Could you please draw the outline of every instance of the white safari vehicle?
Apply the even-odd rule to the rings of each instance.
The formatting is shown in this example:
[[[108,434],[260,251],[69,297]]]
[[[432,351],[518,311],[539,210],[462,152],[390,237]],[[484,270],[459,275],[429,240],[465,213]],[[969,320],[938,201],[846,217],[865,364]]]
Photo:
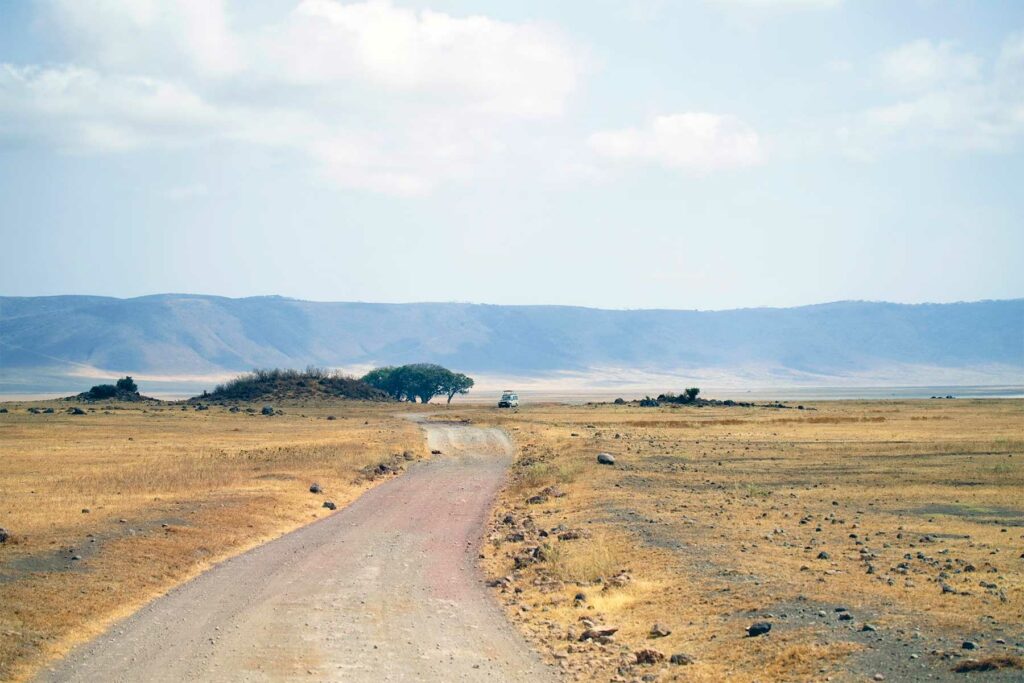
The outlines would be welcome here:
[[[508,390],[504,390],[499,400],[498,405],[499,408],[513,408],[519,406],[519,400],[517,395],[514,391]]]

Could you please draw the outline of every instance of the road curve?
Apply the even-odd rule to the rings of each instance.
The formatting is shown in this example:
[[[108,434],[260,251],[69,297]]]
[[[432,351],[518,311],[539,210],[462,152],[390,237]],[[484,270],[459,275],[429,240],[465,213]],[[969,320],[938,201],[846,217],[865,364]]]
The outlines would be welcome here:
[[[412,466],[407,473],[372,489],[341,511],[223,563],[149,604],[96,640],[81,647],[40,675],[40,681],[128,681],[435,680],[545,681],[554,677],[507,622],[485,587],[476,565],[477,548],[490,506],[511,459],[511,446],[503,431],[459,425],[423,423],[430,446],[444,454]]]

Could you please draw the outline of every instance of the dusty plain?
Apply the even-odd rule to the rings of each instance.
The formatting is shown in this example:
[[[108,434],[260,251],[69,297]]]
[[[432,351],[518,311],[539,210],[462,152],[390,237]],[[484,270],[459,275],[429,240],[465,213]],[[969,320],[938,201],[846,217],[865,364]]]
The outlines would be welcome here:
[[[512,412],[482,407],[461,408],[446,416],[505,428],[518,447],[512,477],[494,512],[482,562],[509,615],[540,652],[575,680],[799,681],[814,680],[1023,680],[1024,628],[1024,401],[1019,400],[825,401],[787,408],[603,405],[528,405]],[[746,629],[759,621],[772,625],[768,634],[750,637]],[[614,455],[615,465],[596,464],[600,451]]]
[[[192,405],[145,403],[74,403],[50,401],[0,404],[9,412],[0,413],[0,524],[10,536],[0,547],[0,680],[20,680],[154,598],[222,560],[328,514],[323,502],[332,501],[340,508],[375,484],[398,475],[409,461],[429,456],[419,427],[396,416],[396,405],[351,401],[275,404],[275,416],[259,415],[261,405],[240,404],[239,413],[217,405],[199,411]],[[86,415],[68,415],[70,406],[80,406]],[[322,487],[322,494],[308,491],[314,481]],[[29,407],[54,413],[28,413]]]

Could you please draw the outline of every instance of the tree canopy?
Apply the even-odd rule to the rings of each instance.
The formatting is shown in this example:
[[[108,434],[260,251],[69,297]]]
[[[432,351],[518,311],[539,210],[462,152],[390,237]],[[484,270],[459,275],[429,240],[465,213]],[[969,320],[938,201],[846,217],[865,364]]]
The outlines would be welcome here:
[[[466,394],[474,384],[473,379],[461,373],[455,373],[437,364],[411,364],[399,366],[388,366],[374,369],[362,377],[362,381],[387,393],[397,400],[428,402],[438,395],[447,396],[448,404],[456,394]]]

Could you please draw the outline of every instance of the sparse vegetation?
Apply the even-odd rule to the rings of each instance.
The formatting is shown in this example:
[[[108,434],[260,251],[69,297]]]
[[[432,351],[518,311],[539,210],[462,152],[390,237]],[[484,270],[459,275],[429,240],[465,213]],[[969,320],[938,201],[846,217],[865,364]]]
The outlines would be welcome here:
[[[1013,400],[823,402],[790,411],[775,403],[757,407],[708,402],[682,419],[674,402],[642,409],[636,405],[526,406],[516,415],[466,405],[454,417],[505,427],[520,445],[519,462],[497,508],[483,563],[509,613],[536,647],[578,680],[632,679],[649,672],[662,680],[769,682],[831,677],[870,680],[877,671],[894,681],[949,674],[948,644],[970,639],[981,642],[986,656],[964,663],[964,671],[993,669],[1015,661],[1013,643],[1020,640],[1019,617],[1024,608],[1024,566],[1018,558],[1024,510],[1019,493],[1024,487],[1024,402]],[[619,629],[607,647],[579,641],[581,618]],[[617,652],[661,651],[666,661],[640,668]],[[769,637],[746,638],[746,627],[761,620],[775,623]],[[553,472],[574,466],[581,473],[557,484]],[[682,669],[666,660],[679,651],[694,660]],[[595,453],[614,453],[614,466],[598,466]],[[651,624],[660,624],[672,633],[651,641]],[[555,485],[561,495],[536,496]]]
[[[287,400],[301,398],[341,398],[380,401],[389,399],[385,393],[355,378],[333,371],[309,366],[303,371],[291,369],[258,369],[217,386],[214,391],[196,399],[200,401],[243,401]]]
[[[117,380],[115,384],[102,384],[91,387],[88,391],[69,398],[88,401],[112,400],[127,401],[134,401],[149,400],[140,395],[138,386],[129,375]]]
[[[29,678],[43,661],[104,630],[110,623],[222,559],[305,524],[326,512],[320,508],[326,496],[341,507],[381,478],[382,462],[392,471],[426,452],[417,426],[393,416],[394,405],[333,401],[287,409],[279,419],[266,420],[224,408],[181,411],[177,405],[131,404],[93,412],[88,422],[57,410],[43,419],[18,407],[0,416],[0,434],[3,440],[3,467],[0,473],[0,524],[7,535],[0,557],[0,681]],[[311,481],[322,487],[322,496],[309,493]],[[57,403],[35,403],[40,413]]]

